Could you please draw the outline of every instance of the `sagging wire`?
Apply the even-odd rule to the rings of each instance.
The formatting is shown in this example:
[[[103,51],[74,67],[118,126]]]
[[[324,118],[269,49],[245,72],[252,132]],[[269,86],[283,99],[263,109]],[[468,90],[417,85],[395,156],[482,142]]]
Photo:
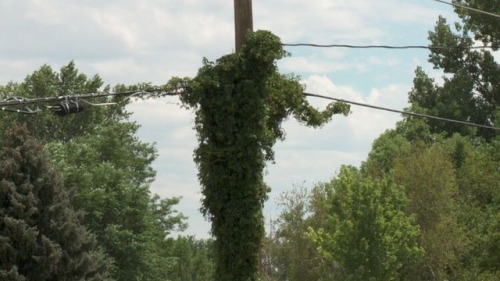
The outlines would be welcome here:
[[[165,91],[158,88],[152,88],[144,90],[110,93],[106,92],[81,95],[50,97],[30,99],[20,98],[9,98],[0,102],[1,110],[27,114],[35,114],[41,111],[38,107],[34,110],[25,106],[32,104],[37,104],[49,102],[59,101],[58,105],[47,106],[47,108],[52,109],[56,115],[64,116],[68,114],[81,112],[84,108],[83,103],[93,106],[108,106],[117,104],[113,102],[109,103],[91,103],[81,98],[91,98],[115,96],[126,95],[128,99],[135,97],[142,98],[173,96],[182,94],[185,88],[179,87],[171,91]],[[404,115],[455,123],[470,126],[500,131],[500,128],[463,121],[418,113],[399,110],[357,102],[316,94],[303,92],[304,97],[313,97],[331,100],[369,108],[378,110],[387,111]],[[5,106],[22,105],[24,109],[12,109]]]
[[[94,106],[108,106],[115,105],[118,104],[114,102],[104,103],[92,103],[86,100],[82,99],[81,100],[81,101],[89,105]]]
[[[9,103],[15,103],[19,104],[21,108],[12,108],[4,106],[3,105],[0,109],[3,111],[13,112],[23,114],[35,114],[41,111],[39,107],[37,105],[36,109],[32,109],[26,105],[28,104],[26,99],[21,97],[9,97],[6,101]]]
[[[493,130],[500,131],[500,128],[495,127],[491,126],[473,123],[465,121],[458,120],[441,117],[412,112],[399,110],[378,106],[362,103],[341,99],[327,96],[304,92],[303,95],[313,97],[331,100],[350,104],[359,106],[366,107],[378,110],[387,111],[397,113],[404,115],[413,116],[422,118],[438,120],[447,122],[456,123],[464,125]]]
[[[403,46],[383,45],[359,45],[337,44],[324,44],[302,43],[282,43],[281,46],[296,47],[305,47],[328,48],[340,48],[363,49],[397,49],[401,50],[406,49],[417,49],[438,50],[461,49],[493,49],[493,46],[485,46],[487,45],[481,46],[436,46],[428,45],[430,46],[418,45],[407,45]]]
[[[116,105],[116,102],[94,103],[88,101],[85,99],[89,99],[102,97],[125,96],[129,99],[134,97],[141,98],[159,97],[177,95],[181,93],[183,89],[176,89],[172,92],[166,91],[158,87],[154,87],[146,89],[119,92],[101,92],[77,95],[75,94],[63,96],[58,96],[35,98],[10,97],[0,101],[0,109],[3,111],[13,112],[23,114],[35,114],[41,112],[39,105],[52,103],[52,105],[45,105],[45,108],[50,109],[55,115],[62,116],[81,112],[85,109],[85,105],[96,106],[109,106]],[[33,109],[28,106],[37,105],[37,109]]]
[[[434,0],[434,1],[449,5],[450,5],[456,8],[461,8],[467,10],[473,11],[479,13],[491,16],[498,18],[500,18],[500,15],[498,14],[493,13],[478,9],[472,7],[459,4],[445,1],[441,0]]]

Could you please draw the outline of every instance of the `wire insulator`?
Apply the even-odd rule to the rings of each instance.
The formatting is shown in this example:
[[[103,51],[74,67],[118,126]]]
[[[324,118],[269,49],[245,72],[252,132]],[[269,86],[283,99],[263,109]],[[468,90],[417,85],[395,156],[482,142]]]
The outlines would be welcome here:
[[[52,107],[53,111],[56,115],[63,116],[70,114],[82,112],[84,110],[84,106],[83,103],[76,101],[64,101],[59,104]]]

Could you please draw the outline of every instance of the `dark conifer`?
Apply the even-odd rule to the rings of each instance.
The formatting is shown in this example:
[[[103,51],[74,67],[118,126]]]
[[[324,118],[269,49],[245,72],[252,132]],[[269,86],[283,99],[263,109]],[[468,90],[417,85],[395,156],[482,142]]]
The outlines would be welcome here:
[[[0,152],[0,280],[110,280],[107,273],[109,264],[101,252],[96,249],[95,237],[88,232],[80,222],[81,215],[73,210],[68,192],[64,187],[60,174],[50,166],[48,156],[41,145],[30,135],[25,127],[20,125],[15,125],[6,132]]]

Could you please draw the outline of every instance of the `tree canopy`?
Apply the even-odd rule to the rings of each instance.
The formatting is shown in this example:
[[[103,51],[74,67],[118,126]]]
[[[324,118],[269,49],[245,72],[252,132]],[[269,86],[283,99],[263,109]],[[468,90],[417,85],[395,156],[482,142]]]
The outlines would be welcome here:
[[[3,280],[110,280],[109,275],[110,264],[98,246],[94,235],[87,231],[81,222],[82,217],[80,212],[74,210],[70,200],[70,196],[63,184],[60,173],[51,167],[48,155],[41,145],[30,135],[25,127],[19,125],[15,125],[5,133],[0,155],[0,248],[2,253],[0,257],[0,276]]]
[[[268,240],[264,253],[275,253],[273,257],[266,256],[265,261],[272,264],[266,267],[276,269],[262,272],[264,280],[498,280],[500,259],[498,254],[500,185],[499,163],[500,141],[497,129],[476,128],[447,122],[407,116],[392,129],[386,131],[374,141],[368,157],[359,169],[344,166],[332,181],[318,184],[313,190],[327,190],[327,192],[315,192],[315,196],[289,197],[277,223],[273,224],[284,235]],[[451,26],[443,16],[438,18],[435,29],[429,32],[430,45],[449,47],[430,50],[429,62],[443,73],[442,81],[426,73],[423,67],[417,67],[412,90],[408,93],[409,111],[481,124],[499,128],[500,86],[498,56],[500,23],[497,18],[460,8],[455,8],[462,21]],[[454,2],[496,14],[500,13],[500,0],[458,0]],[[293,245],[303,244],[306,250],[310,244],[302,242],[307,233],[320,249],[301,256]],[[485,44],[491,48],[471,49],[478,44]],[[304,267],[297,261],[297,256],[304,257]],[[324,223],[312,223],[321,217]],[[302,279],[297,278],[295,272],[301,273]],[[310,260],[315,261],[316,266],[311,266]],[[306,210],[304,206],[316,206]]]
[[[158,154],[153,145],[141,142],[136,136],[139,125],[128,121],[129,114],[125,109],[126,101],[118,98],[114,100],[118,105],[105,107],[89,107],[83,112],[62,117],[54,115],[48,111],[41,111],[36,116],[12,114],[0,119],[0,128],[6,128],[16,121],[25,122],[28,131],[47,148],[48,158],[54,168],[59,170],[66,187],[72,189],[71,204],[77,211],[83,213],[82,221],[86,228],[94,234],[98,245],[112,262],[111,275],[115,280],[164,280],[170,272],[171,259],[162,248],[167,247],[166,237],[174,230],[181,230],[185,228],[184,216],[176,212],[174,208],[181,198],[162,198],[149,192],[149,185],[157,174],[150,166]],[[100,77],[95,74],[91,79],[78,71],[74,63],[70,62],[57,71],[46,65],[25,78],[23,83],[13,83],[0,87],[0,91],[10,93],[20,97],[61,95],[65,96],[94,92],[104,87]],[[122,91],[138,87],[118,85],[115,90]]]
[[[201,212],[212,222],[213,241],[198,241],[191,237],[169,238],[171,231],[185,228],[184,216],[174,210],[179,198],[160,198],[150,193],[149,186],[156,174],[151,165],[157,153],[153,145],[141,142],[136,136],[139,126],[128,120],[129,114],[125,109],[126,100],[116,99],[118,106],[97,108],[63,118],[42,111],[37,117],[10,115],[0,120],[0,129],[5,130],[17,122],[26,122],[26,128],[15,126],[1,139],[0,180],[0,278],[17,280],[72,280],[204,280],[209,279],[254,281],[260,277],[272,280],[498,280],[500,259],[500,172],[500,140],[498,131],[409,116],[375,140],[367,160],[358,168],[344,166],[330,182],[318,183],[310,193],[297,189],[282,196],[283,210],[268,237],[264,235],[263,206],[270,188],[264,182],[265,165],[274,159],[273,145],[286,137],[281,123],[291,116],[307,126],[321,127],[335,114],[348,114],[350,108],[342,103],[332,103],[323,111],[314,108],[305,99],[299,77],[280,73],[275,62],[287,55],[278,37],[267,31],[249,32],[247,42],[238,53],[223,56],[214,62],[205,60],[194,78],[172,78],[165,89],[183,89],[180,96],[183,106],[194,109],[198,146],[193,154],[203,195]],[[429,62],[444,73],[442,79],[433,78],[420,67],[416,69],[412,88],[408,95],[409,111],[497,127],[500,123],[500,68],[497,51],[500,46],[500,24],[497,18],[456,7],[461,23],[450,24],[440,16],[429,36],[430,44],[449,47],[430,49]],[[100,78],[80,73],[71,62],[57,71],[45,65],[21,82],[0,86],[0,91],[22,97],[61,95],[66,96],[106,88]],[[453,0],[461,4],[499,14],[500,0]],[[141,87],[118,85],[116,89],[123,90]],[[484,44],[492,48],[471,49],[478,44]]]

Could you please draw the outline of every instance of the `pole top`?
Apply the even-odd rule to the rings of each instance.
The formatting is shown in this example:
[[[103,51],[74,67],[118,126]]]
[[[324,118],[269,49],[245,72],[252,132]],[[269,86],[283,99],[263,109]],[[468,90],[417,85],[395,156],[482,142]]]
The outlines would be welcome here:
[[[246,35],[248,31],[253,31],[253,25],[252,4],[252,0],[234,0],[234,5],[235,27],[235,49],[237,53],[240,50],[243,44],[245,44],[246,39]]]

